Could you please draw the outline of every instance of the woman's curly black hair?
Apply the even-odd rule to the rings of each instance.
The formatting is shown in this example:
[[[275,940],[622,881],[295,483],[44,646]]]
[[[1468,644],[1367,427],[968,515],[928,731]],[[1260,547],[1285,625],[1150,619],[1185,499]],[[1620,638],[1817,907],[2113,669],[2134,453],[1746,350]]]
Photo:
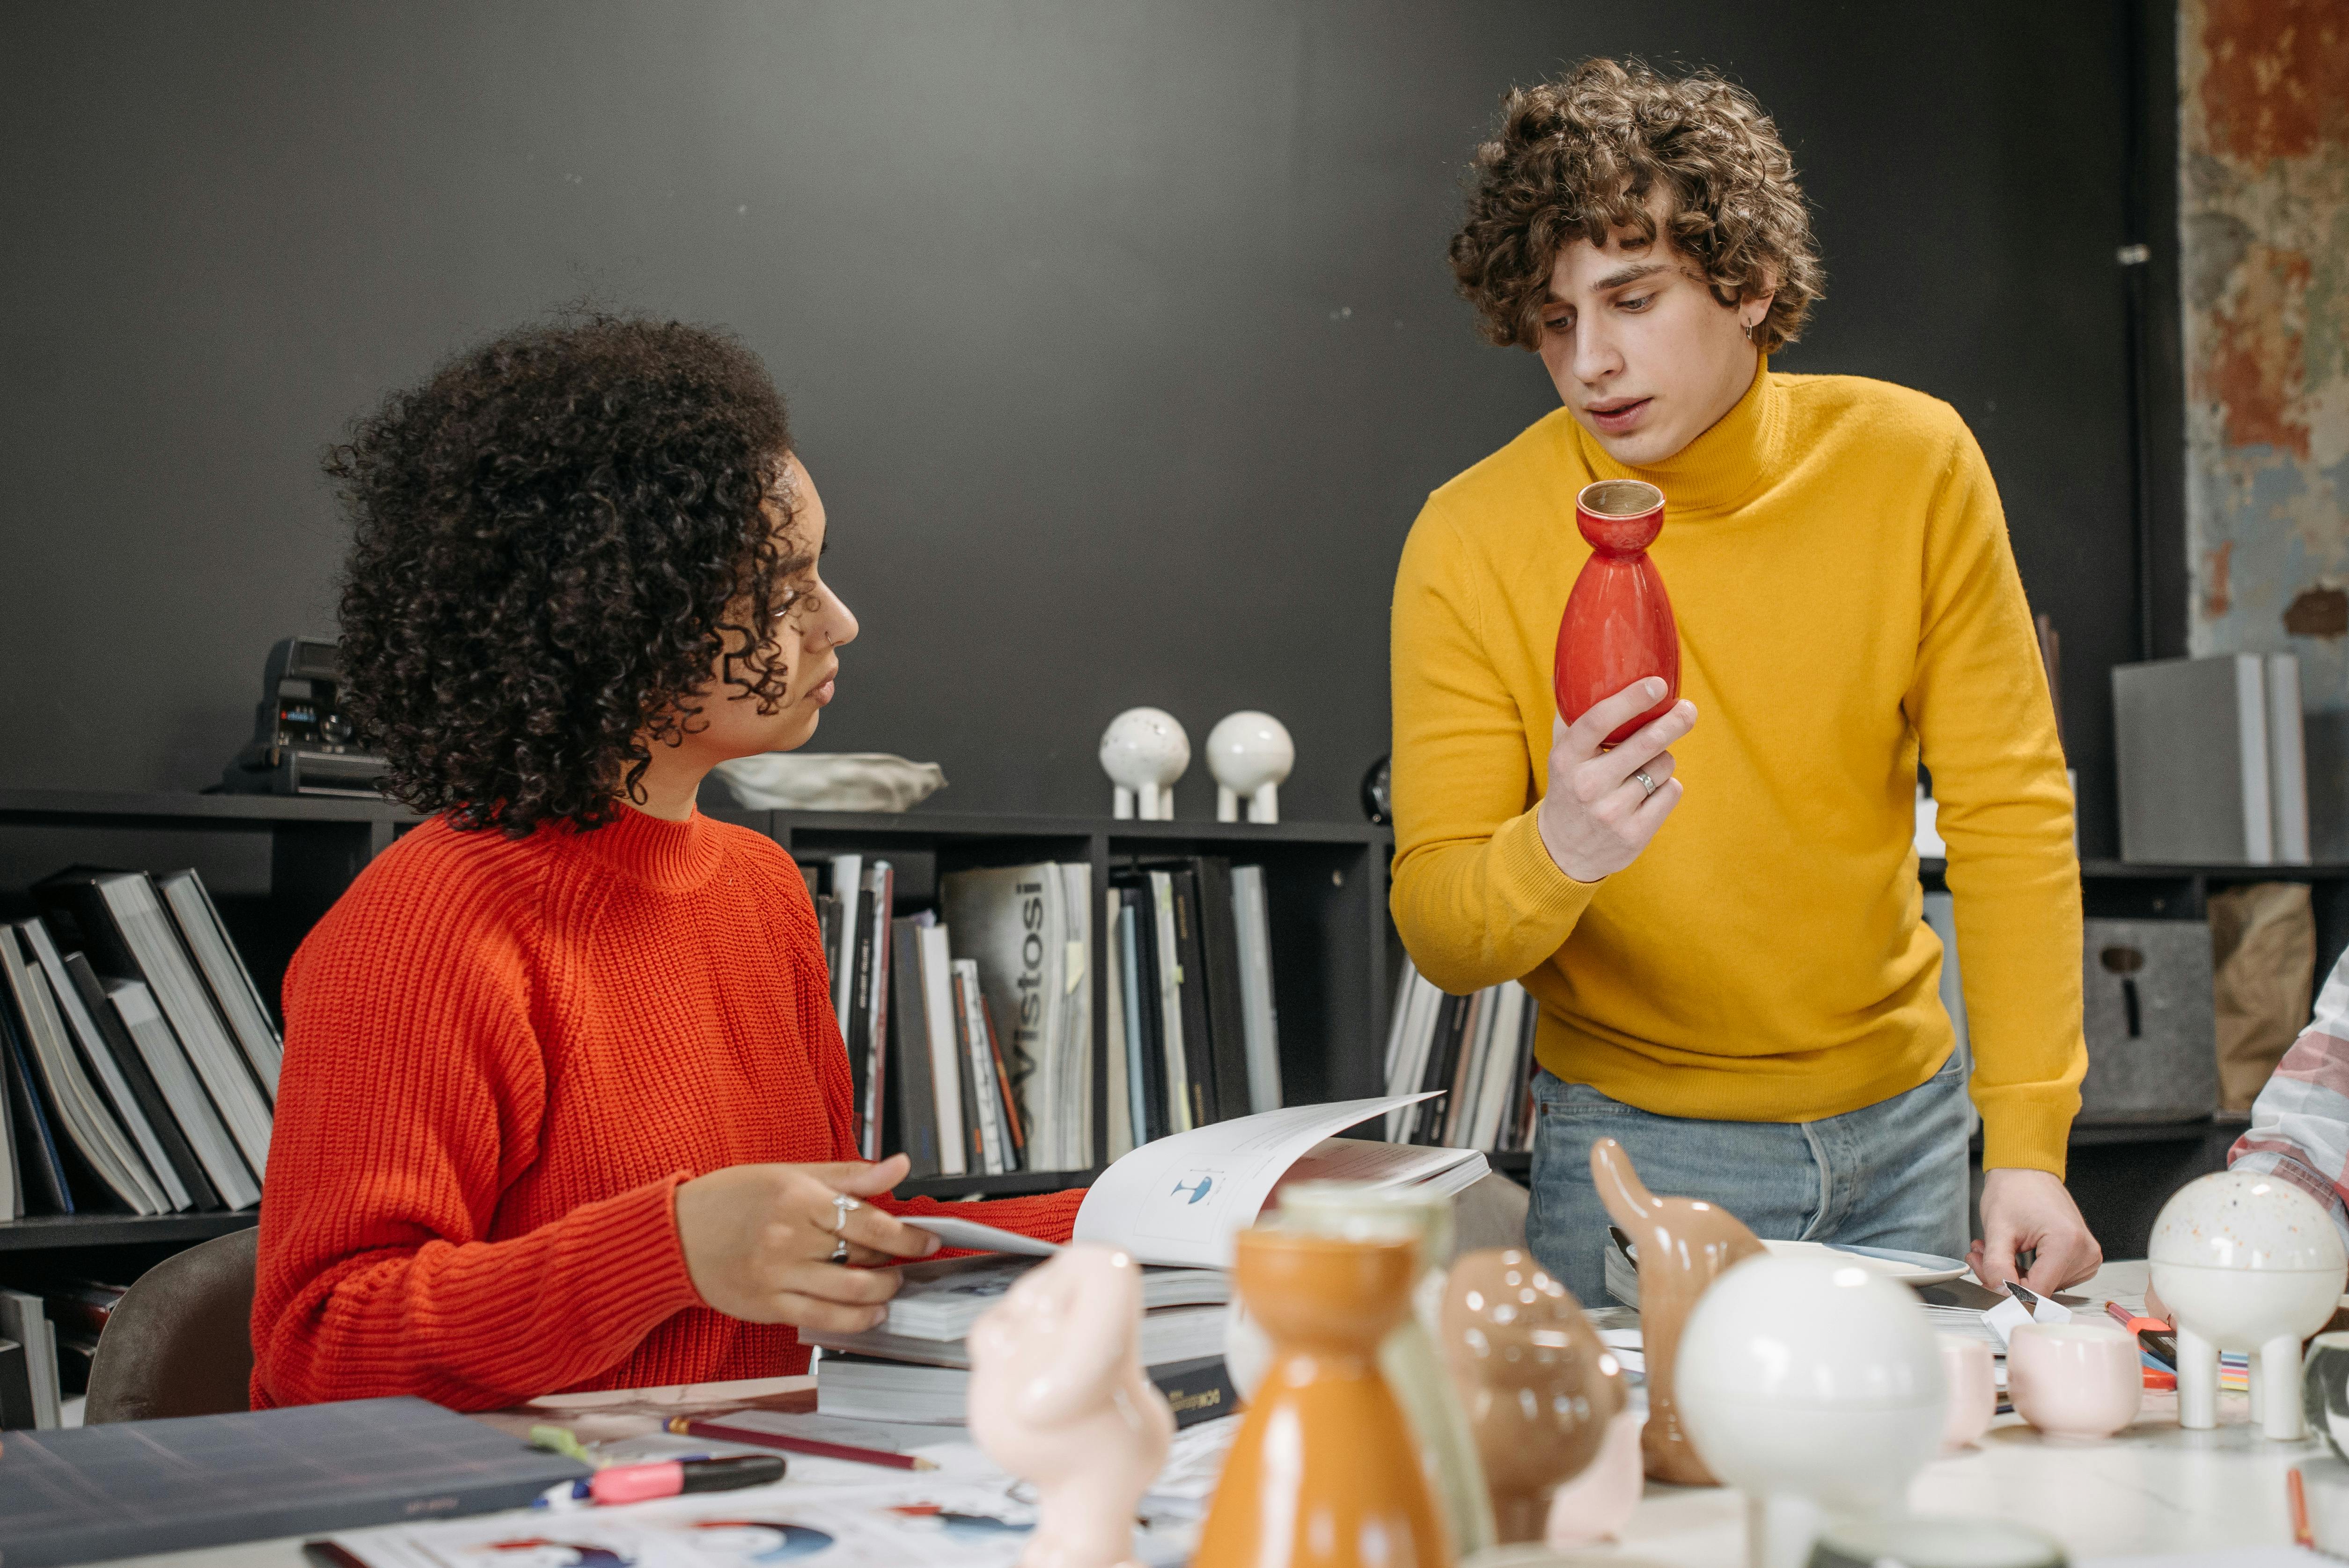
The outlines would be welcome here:
[[[768,632],[784,577],[806,564],[791,533],[786,408],[760,360],[730,336],[673,322],[589,314],[510,331],[446,363],[423,385],[391,396],[325,459],[356,528],[339,603],[347,700],[364,739],[389,760],[385,793],[465,829],[496,827],[517,838],[554,818],[589,828],[613,819],[619,792],[637,797],[653,741],[673,740],[695,721],[694,696],[724,653],[724,678],[774,711],[789,675]]]

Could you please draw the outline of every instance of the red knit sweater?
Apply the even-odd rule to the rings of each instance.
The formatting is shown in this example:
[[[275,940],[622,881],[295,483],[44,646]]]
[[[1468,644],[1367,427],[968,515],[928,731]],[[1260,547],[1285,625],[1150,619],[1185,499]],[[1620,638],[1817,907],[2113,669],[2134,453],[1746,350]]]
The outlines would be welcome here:
[[[812,901],[790,857],[762,836],[701,818],[672,824],[635,812],[590,833],[553,824],[521,841],[428,822],[373,861],[302,944],[285,983],[285,1050],[262,1212],[253,1323],[254,1407],[411,1393],[456,1408],[493,1408],[554,1391],[652,1386],[798,1373],[808,1362],[791,1328],[736,1321],[703,1305],[690,1282],[675,1225],[673,1191],[679,1181],[737,1163],[854,1160],[849,1068],[833,1012]],[[1064,1241],[1081,1193],[989,1203],[990,1222]],[[885,1202],[895,1212],[935,1212],[934,1202]]]

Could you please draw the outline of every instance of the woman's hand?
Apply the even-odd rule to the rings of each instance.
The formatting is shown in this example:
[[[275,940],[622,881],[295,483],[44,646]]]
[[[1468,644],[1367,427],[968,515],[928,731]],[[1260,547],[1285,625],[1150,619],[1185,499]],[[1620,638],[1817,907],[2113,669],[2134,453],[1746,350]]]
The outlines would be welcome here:
[[[900,1282],[895,1270],[846,1267],[925,1256],[939,1249],[939,1240],[863,1202],[843,1213],[834,1199],[843,1194],[859,1199],[885,1194],[907,1174],[909,1163],[902,1153],[877,1163],[752,1164],[730,1167],[680,1184],[674,1198],[679,1240],[693,1286],[709,1305],[736,1318],[849,1334],[878,1326]],[[845,1263],[831,1261],[842,1241],[848,1243]]]
[[[1558,868],[1576,882],[1594,882],[1629,865],[1643,851],[1683,793],[1668,748],[1687,735],[1696,721],[1695,705],[1683,699],[1611,750],[1601,749],[1606,736],[1661,700],[1667,689],[1662,679],[1651,676],[1594,705],[1570,727],[1555,717],[1547,789],[1538,809],[1537,824],[1545,847]],[[1645,784],[1632,776],[1643,769],[1648,777]]]

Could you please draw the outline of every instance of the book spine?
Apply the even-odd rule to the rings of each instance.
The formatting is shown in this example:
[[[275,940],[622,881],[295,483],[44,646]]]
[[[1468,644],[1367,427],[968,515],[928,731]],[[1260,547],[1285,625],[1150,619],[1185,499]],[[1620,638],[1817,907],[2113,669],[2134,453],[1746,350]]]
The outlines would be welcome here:
[[[1165,1072],[1166,1061],[1163,1040],[1164,1018],[1157,976],[1155,913],[1146,883],[1123,889],[1122,939],[1124,950],[1131,1039],[1139,1063],[1136,1078],[1142,1087],[1145,1108],[1144,1130],[1137,1136],[1144,1142],[1166,1136],[1173,1130]]]
[[[982,991],[978,999],[981,1026],[995,1075],[995,1082],[1000,1097],[1004,1134],[1007,1145],[1005,1160],[1007,1170],[1031,1170],[1028,1149],[1029,1141],[1013,1091],[1013,1088],[991,1009]]]
[[[952,965],[959,1026],[966,1055],[965,1083],[971,1096],[971,1124],[977,1130],[976,1145],[984,1174],[1005,1174],[1007,1147],[1000,1118],[976,962],[959,959]]]
[[[2266,686],[2263,661],[2258,655],[2238,655],[2234,656],[2236,681],[2235,699],[2245,861],[2253,865],[2271,864],[2276,861],[2270,784]]]
[[[1061,1059],[1063,1067],[1057,1094],[1065,1116],[1058,1139],[1061,1170],[1089,1170],[1099,1161],[1099,1147],[1106,1142],[1106,1128],[1095,1138],[1093,994],[1095,968],[1091,866],[1084,863],[1062,863],[1061,869],[1064,929]]]
[[[1222,1356],[1155,1366],[1146,1369],[1147,1376],[1167,1398],[1179,1429],[1232,1413],[1239,1402]]]
[[[123,873],[100,877],[96,884],[106,912],[112,916],[138,964],[117,978],[144,980],[163,1016],[185,1048],[253,1171],[264,1171],[272,1127],[272,1109],[227,1024],[216,1009],[152,880],[144,873]]]
[[[1207,995],[1209,981],[1200,916],[1200,881],[1194,867],[1188,864],[1168,872],[1174,907],[1177,992],[1181,1008],[1186,1072],[1191,1089],[1195,1125],[1207,1125],[1229,1116],[1220,1081],[1221,1053],[1215,1041]]]
[[[894,1147],[909,1156],[909,1177],[919,1178],[941,1173],[939,1123],[936,1109],[919,947],[919,928],[911,918],[891,923],[891,1007],[889,1020],[891,1104],[895,1135]]]
[[[1195,860],[1197,934],[1205,985],[1205,1009],[1212,1048],[1218,1109],[1225,1119],[1247,1115],[1257,1109],[1248,1047],[1247,1009],[1244,1006],[1237,920],[1230,861],[1208,855]]]
[[[1191,1080],[1180,1001],[1180,959],[1174,927],[1174,900],[1171,876],[1163,871],[1148,873],[1156,963],[1155,985],[1165,1078],[1168,1131],[1185,1132],[1200,1125],[1195,1083]]]
[[[1233,910],[1251,1112],[1259,1113],[1279,1109],[1283,1102],[1280,1070],[1276,995],[1273,985],[1268,914],[1263,867],[1245,866],[1232,869]]]
[[[191,1199],[170,1168],[157,1136],[140,1112],[96,1023],[84,1007],[79,994],[45,923],[34,919],[19,925],[26,946],[40,968],[67,1050],[79,1049],[78,1065],[96,1089],[96,1112],[101,1118],[112,1114],[107,1130],[129,1136],[114,1152],[132,1181],[162,1212],[187,1209]]]
[[[854,992],[854,962],[863,863],[861,854],[843,854],[830,858],[830,887],[837,913],[835,944],[827,951],[835,1018],[844,1043],[850,1036]]]
[[[23,1346],[26,1352],[27,1377],[34,1413],[32,1425],[41,1429],[57,1429],[61,1423],[61,1389],[53,1333],[47,1322],[44,1304],[39,1296],[16,1290],[0,1290],[0,1330]]]
[[[869,957],[863,1006],[867,1094],[861,1126],[864,1157],[873,1161],[882,1157],[881,1141],[888,1089],[887,1018],[889,999],[889,965],[892,910],[894,900],[894,870],[889,861],[874,861],[868,872],[865,891]]]
[[[850,1065],[854,1135],[860,1154],[868,1148],[868,1119],[873,1085],[869,1050],[870,995],[874,953],[872,935],[867,915],[870,907],[860,891],[855,906],[857,916],[843,938],[848,948],[849,985],[847,1011],[842,1024],[843,1041]]]
[[[265,1004],[197,871],[188,869],[158,878],[158,885],[202,973],[273,1105],[277,1090],[282,1062],[282,1038]]]
[[[1529,995],[1524,1011],[1521,1048],[1511,1109],[1511,1134],[1508,1146],[1516,1151],[1530,1151],[1534,1145],[1538,1108],[1532,1091],[1533,1077],[1539,1068],[1535,1053],[1539,1016],[1539,1003]]]
[[[1440,1011],[1437,1030],[1420,1087],[1422,1093],[1446,1088],[1470,1018],[1472,997],[1446,995]],[[1403,1141],[1422,1144],[1433,1141],[1444,1104],[1444,1098],[1422,1101],[1410,1109],[1415,1113],[1411,1136]]]
[[[1463,1027],[1461,1043],[1449,1076],[1448,1093],[1437,1105],[1441,1108],[1434,1118],[1430,1140],[1443,1146],[1457,1146],[1466,1122],[1468,1086],[1473,1082],[1480,1050],[1488,1046],[1495,991],[1489,987],[1473,994],[1469,999],[1469,1013]]]
[[[47,977],[31,949],[29,930],[38,930],[37,923],[28,922],[13,928],[0,927],[0,969],[5,969],[20,1014],[28,1021],[28,1037],[44,1090],[67,1136],[65,1144],[98,1180],[99,1192],[110,1193],[138,1214],[156,1214],[164,1209],[160,1194],[131,1163],[137,1158],[82,1072]]]
[[[207,1176],[184,1130],[170,1107],[128,1028],[83,954],[66,954],[65,965],[83,1008],[92,1020],[129,1090],[133,1105],[150,1129],[165,1160],[157,1171],[178,1207],[216,1212],[224,1204]]]
[[[1104,994],[1105,1028],[1102,1051],[1107,1105],[1106,1158],[1112,1162],[1137,1145],[1140,1120],[1132,1077],[1122,950],[1120,944],[1120,900],[1116,888],[1104,891],[1102,932],[1106,958],[1100,967]]]
[[[2279,864],[2308,864],[2311,854],[2304,727],[2298,655],[2284,652],[2265,655],[2266,738],[2269,757],[2268,776],[2273,828],[2273,851]]]
[[[27,1209],[38,1203],[40,1212],[70,1215],[76,1211],[55,1136],[35,1085],[26,1026],[18,1015],[13,996],[0,985],[0,1049],[5,1049],[5,1068],[19,1157],[18,1167]],[[0,927],[0,941],[15,940]]]
[[[968,1159],[962,1065],[951,984],[949,936],[946,927],[933,924],[916,928],[926,1024],[941,1171],[948,1175],[967,1174],[978,1169]]]

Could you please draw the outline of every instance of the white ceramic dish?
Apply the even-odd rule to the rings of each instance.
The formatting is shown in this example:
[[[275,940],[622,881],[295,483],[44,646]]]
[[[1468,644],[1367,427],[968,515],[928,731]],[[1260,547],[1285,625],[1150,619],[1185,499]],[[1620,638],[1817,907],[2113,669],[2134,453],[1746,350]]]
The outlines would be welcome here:
[[[1871,1273],[1911,1286],[1947,1283],[1969,1273],[1964,1261],[1944,1256],[1891,1249],[1795,1241],[1767,1240],[1763,1244],[1774,1257],[1818,1259],[1841,1264],[1857,1264]]]

